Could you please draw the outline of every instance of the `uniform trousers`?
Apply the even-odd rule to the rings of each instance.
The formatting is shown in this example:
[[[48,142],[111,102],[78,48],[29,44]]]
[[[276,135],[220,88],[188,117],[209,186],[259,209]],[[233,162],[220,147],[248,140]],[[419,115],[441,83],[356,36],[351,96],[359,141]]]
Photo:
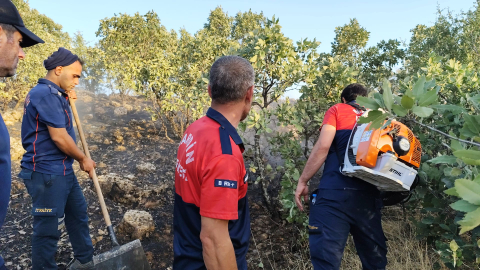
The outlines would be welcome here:
[[[315,203],[310,205],[309,230],[309,237],[311,260],[315,270],[335,270],[340,268],[342,257],[349,233],[353,236],[354,243],[362,264],[363,270],[384,270],[387,264],[387,260],[386,256],[387,252],[386,240],[381,223],[381,215],[382,201],[378,194],[369,194],[367,191],[343,189],[345,190],[333,190],[319,189],[316,196]]]
[[[61,234],[61,229],[65,226],[67,230],[74,253],[74,257],[82,263],[87,263],[93,259],[93,247],[89,232],[87,210],[87,205],[80,186],[74,173],[66,175],[54,175],[41,173],[23,169],[18,176],[23,179],[29,193],[32,198],[33,231],[32,242],[32,262],[33,270],[42,269],[57,269],[57,265],[55,261],[55,256],[57,249],[57,244]]]

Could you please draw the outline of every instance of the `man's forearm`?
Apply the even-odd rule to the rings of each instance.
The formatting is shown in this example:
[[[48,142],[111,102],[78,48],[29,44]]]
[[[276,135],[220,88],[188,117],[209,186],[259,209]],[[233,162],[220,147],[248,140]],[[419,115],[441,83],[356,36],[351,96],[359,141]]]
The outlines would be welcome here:
[[[328,149],[323,149],[320,145],[320,143],[317,143],[312,150],[312,151],[308,159],[304,169],[299,179],[299,181],[305,182],[305,183],[309,181],[316,173],[320,168],[325,161],[328,153]]]
[[[208,270],[237,270],[237,265],[233,245],[230,238],[225,238],[208,241],[203,242],[203,255],[205,264]]]
[[[73,140],[70,136],[66,136],[58,139],[55,139],[54,142],[59,149],[68,156],[71,157],[79,162],[80,162],[86,157],[83,152],[79,149]]]

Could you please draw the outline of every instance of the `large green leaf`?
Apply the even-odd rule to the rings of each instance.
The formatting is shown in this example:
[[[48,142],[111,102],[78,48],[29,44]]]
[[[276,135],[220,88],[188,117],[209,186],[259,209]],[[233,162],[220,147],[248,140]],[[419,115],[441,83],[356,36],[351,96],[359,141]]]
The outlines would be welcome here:
[[[469,97],[468,100],[476,104],[477,106],[477,108],[480,104],[480,94],[478,94],[472,97]]]
[[[394,113],[399,116],[402,117],[408,114],[408,111],[403,107],[399,105],[395,104],[393,104],[392,107]]]
[[[460,150],[453,152],[454,156],[455,156],[463,160],[466,164],[471,165],[480,165],[480,151],[472,150]]]
[[[437,94],[435,90],[431,90],[421,96],[418,102],[418,105],[421,106],[427,106],[435,102],[438,98]]]
[[[369,111],[366,116],[362,116],[358,121],[358,123],[362,124],[367,123],[369,123],[375,120],[384,114],[382,112],[377,110],[372,110],[374,111]]]
[[[476,205],[480,205],[480,184],[477,183],[467,179],[457,179],[455,182],[455,188],[457,192],[462,199],[467,201],[472,204]]]
[[[433,113],[433,109],[426,107],[414,106],[412,110],[414,114],[420,117],[424,118],[429,116]]]
[[[405,109],[411,109],[413,107],[414,103],[414,102],[413,98],[410,97],[406,95],[405,95],[402,97],[401,104]]]
[[[360,105],[373,110],[376,110],[380,108],[379,104],[374,100],[366,97],[359,96],[356,98],[356,102]]]
[[[462,107],[454,105],[448,104],[438,104],[440,105],[435,105],[429,106],[432,108],[446,111],[450,111],[455,113],[459,113],[464,111],[466,110]]]
[[[436,82],[435,79],[433,79],[431,80],[426,82],[424,86],[424,89],[427,90],[435,86]]]
[[[453,188],[450,188],[444,191],[444,193],[451,196],[460,197],[455,187],[451,187]]]
[[[376,129],[380,128],[385,122],[388,117],[388,114],[384,113],[381,116],[374,120],[369,128],[369,130]]]
[[[457,211],[466,212],[471,212],[477,209],[479,206],[471,204],[468,201],[464,200],[460,200],[456,202],[451,204],[450,205],[451,208]]]
[[[384,102],[383,97],[380,93],[376,92],[373,95],[374,98],[377,102],[381,108],[385,107],[385,106]]]
[[[390,83],[386,78],[383,82],[383,88],[382,86],[383,92],[383,100],[386,108],[391,111],[393,103],[393,97]]]
[[[402,97],[397,95],[393,95],[394,100],[397,104],[401,104],[401,101]]]
[[[412,91],[413,92],[413,96],[417,99],[420,99],[421,97],[424,93],[424,89],[425,81],[426,81],[425,76],[423,76],[419,78],[415,84]]]
[[[476,136],[477,134],[471,131],[469,127],[468,128],[468,123],[465,122],[463,127],[459,130],[461,135],[462,136],[466,138],[472,138]]]
[[[465,216],[462,220],[457,223],[461,225],[461,229],[459,234],[462,234],[475,228],[479,226],[480,224],[480,208],[475,209],[477,210],[467,213]]]
[[[469,115],[465,114],[464,117],[465,121],[465,125],[472,133],[476,135],[480,134],[480,117]]]
[[[434,164],[455,164],[457,159],[455,156],[450,156],[444,155],[446,156],[441,156],[428,160],[428,162],[430,162]]]
[[[451,140],[451,142],[450,147],[451,147],[453,151],[464,150],[463,146],[462,145],[459,141],[455,140]]]

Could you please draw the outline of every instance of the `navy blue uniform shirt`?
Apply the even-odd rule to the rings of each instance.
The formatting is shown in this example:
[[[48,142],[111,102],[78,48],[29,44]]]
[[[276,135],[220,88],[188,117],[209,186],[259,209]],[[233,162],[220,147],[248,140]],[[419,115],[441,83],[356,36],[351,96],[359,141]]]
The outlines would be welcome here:
[[[47,79],[39,79],[38,83],[28,94],[25,100],[24,107],[24,114],[22,124],[21,134],[23,147],[26,151],[21,162],[21,167],[46,174],[61,175],[65,175],[73,173],[72,165],[74,160],[61,151],[55,144],[51,138],[48,130],[48,126],[55,128],[65,128],[70,136],[76,141],[72,120],[72,113],[68,101],[68,97],[63,89]]]
[[[8,131],[3,120],[2,116],[0,114],[0,230],[5,220],[8,205],[9,201],[11,185],[11,169],[10,146],[10,139]],[[5,263],[0,255],[0,267]]]
[[[322,189],[344,189],[363,190],[371,192],[373,194],[378,194],[379,192],[375,186],[367,182],[355,177],[344,176],[340,171],[340,160],[343,161],[347,147],[348,141],[358,119],[362,114],[362,112],[347,104],[340,103],[331,107],[325,114],[322,125],[330,125],[336,127],[336,133],[325,162],[324,170],[320,181],[319,188]]]

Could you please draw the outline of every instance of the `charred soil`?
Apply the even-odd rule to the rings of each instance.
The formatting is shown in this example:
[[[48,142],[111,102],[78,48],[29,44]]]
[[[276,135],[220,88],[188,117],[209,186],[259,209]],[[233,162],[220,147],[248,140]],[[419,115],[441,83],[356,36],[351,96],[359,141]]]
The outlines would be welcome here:
[[[149,113],[144,110],[148,103],[140,97],[130,97],[125,101],[114,95],[109,96],[101,95],[94,96],[80,91],[77,105],[92,156],[97,163],[97,173],[104,182],[102,186],[113,225],[117,228],[127,210],[141,210],[151,213],[155,227],[154,231],[144,236],[141,241],[152,269],[171,269],[173,258],[173,211],[175,162],[179,138],[169,141],[160,130],[160,124],[151,121]],[[301,247],[297,238],[301,236],[296,226],[288,224],[280,218],[278,213],[270,213],[263,202],[260,188],[250,183],[249,190],[249,199],[252,222],[252,235],[248,257],[249,269],[298,269],[298,261],[308,261],[308,247]],[[0,233],[0,252],[6,261],[8,269],[31,269],[31,240],[33,219],[31,213],[31,199],[26,190],[22,180],[17,177],[20,167],[20,159],[12,161],[12,190],[10,204],[5,224]],[[92,182],[75,161],[74,169],[87,201],[91,237],[93,241],[96,255],[112,248],[110,241]],[[56,260],[60,269],[64,269],[73,256],[68,235],[64,229],[59,242]],[[11,122],[8,127],[12,140],[20,140],[20,122]],[[118,233],[120,244],[132,240],[131,236]],[[82,146],[80,141],[77,135],[78,146]],[[22,149],[12,149],[12,151],[22,151]]]

